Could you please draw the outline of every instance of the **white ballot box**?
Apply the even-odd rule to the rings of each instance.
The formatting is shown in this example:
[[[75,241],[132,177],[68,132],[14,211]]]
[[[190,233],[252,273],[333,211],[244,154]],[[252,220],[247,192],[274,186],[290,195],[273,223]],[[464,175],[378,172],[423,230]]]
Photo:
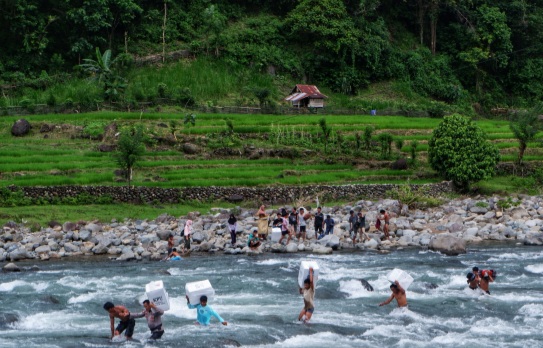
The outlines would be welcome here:
[[[387,279],[391,282],[393,283],[397,280],[401,286],[404,290],[407,290],[408,288],[412,283],[414,279],[407,273],[401,269],[397,269],[395,268],[387,275]]]
[[[208,297],[208,302],[212,301],[215,294],[215,292],[209,281],[210,280],[204,280],[196,282],[186,283],[185,287],[186,293],[189,299],[189,303],[193,305],[200,303],[200,297],[204,295]]]
[[[146,285],[146,293],[148,300],[156,305],[156,307],[164,311],[166,311],[170,309],[168,294],[165,289],[162,281],[153,281]]]
[[[271,241],[274,243],[280,242],[279,241],[281,237],[281,228],[279,227],[275,227],[273,229],[272,227],[271,237]]]
[[[316,288],[319,272],[319,267],[316,261],[301,261],[298,278],[298,283],[300,288],[304,288],[304,282],[309,276],[309,269],[313,267],[313,277],[314,287]]]

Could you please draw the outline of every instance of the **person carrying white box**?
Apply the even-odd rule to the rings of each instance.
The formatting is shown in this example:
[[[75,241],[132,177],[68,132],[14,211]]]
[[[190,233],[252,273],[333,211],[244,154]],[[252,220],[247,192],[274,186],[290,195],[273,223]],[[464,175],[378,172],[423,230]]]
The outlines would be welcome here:
[[[187,301],[187,305],[189,309],[197,309],[197,324],[206,326],[210,324],[211,317],[213,316],[217,318],[221,324],[226,326],[228,323],[222,319],[222,317],[217,313],[209,306],[207,306],[207,296],[204,295],[200,297],[200,303],[195,305],[191,304],[188,296],[186,296]]]

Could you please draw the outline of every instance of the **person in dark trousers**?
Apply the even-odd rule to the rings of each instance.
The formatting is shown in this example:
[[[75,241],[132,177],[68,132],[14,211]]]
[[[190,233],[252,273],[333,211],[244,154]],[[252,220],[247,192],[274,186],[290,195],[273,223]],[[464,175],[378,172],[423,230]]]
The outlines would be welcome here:
[[[228,226],[231,238],[231,242],[232,246],[235,246],[236,242],[236,234],[237,224],[237,220],[233,214],[230,214],[230,216],[228,220]]]
[[[352,209],[349,214],[349,220],[348,218],[349,226],[349,232],[351,237],[353,241],[353,244],[356,239],[357,232],[356,229],[358,222],[358,217]]]
[[[297,231],[299,220],[298,216],[299,218],[298,212],[296,207],[293,207],[292,211],[289,216],[288,219],[290,230],[291,235],[295,236],[296,235],[298,230]]]
[[[327,215],[325,221],[324,219],[325,231],[323,235],[322,232],[319,236],[319,240],[320,239],[326,235],[333,234],[333,231],[335,223],[334,219],[332,219],[330,215]]]
[[[322,208],[318,206],[317,211],[317,212],[314,216],[314,224],[315,234],[315,238],[318,239],[318,235],[323,233],[324,223],[324,216],[322,212]]]
[[[130,318],[134,319],[141,318],[145,317],[147,321],[149,329],[151,330],[151,335],[150,339],[160,339],[164,333],[162,326],[161,316],[164,314],[164,311],[156,307],[154,303],[152,303],[148,300],[144,300],[143,303],[144,309],[141,313],[135,314],[131,314]]]
[[[110,302],[106,302],[102,307],[109,313],[111,333],[111,338],[118,336],[126,330],[125,335],[126,339],[129,340],[132,338],[134,330],[135,324],[135,320],[132,318],[130,318],[130,313],[126,307],[122,306],[116,306]],[[115,328],[114,324],[115,318],[121,319],[120,321],[116,328]]]

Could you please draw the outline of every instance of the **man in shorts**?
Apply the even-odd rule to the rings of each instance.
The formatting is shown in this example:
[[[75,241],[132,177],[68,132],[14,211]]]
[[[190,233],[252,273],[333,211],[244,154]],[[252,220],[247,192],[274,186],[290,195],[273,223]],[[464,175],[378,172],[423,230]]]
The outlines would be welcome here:
[[[292,237],[289,231],[288,214],[287,212],[284,212],[283,216],[281,217],[282,221],[281,226],[281,237],[278,242],[280,244],[281,244],[284,237],[288,235],[287,242],[286,244],[288,245]]]
[[[126,330],[125,335],[126,339],[129,340],[132,338],[134,330],[135,324],[135,320],[132,318],[130,318],[130,313],[126,307],[122,306],[116,306],[110,302],[106,302],[103,307],[109,314],[110,319],[111,337],[118,336],[124,331]],[[115,328],[114,324],[115,318],[121,319],[120,321],[116,328]]]
[[[291,235],[297,235],[297,230],[299,222],[299,218],[297,208],[293,207],[292,211],[289,216],[288,219],[290,230]]]
[[[305,209],[300,207],[299,212],[298,220],[299,224],[299,233],[297,234],[298,242],[302,237],[302,242],[305,242],[306,236],[306,228],[305,213]]]
[[[310,268],[309,271],[309,278],[304,280],[304,288],[300,288],[299,291],[303,296],[304,302],[304,307],[300,313],[298,320],[304,323],[308,323],[311,318],[314,312],[314,301],[315,291],[313,277],[313,268]]]

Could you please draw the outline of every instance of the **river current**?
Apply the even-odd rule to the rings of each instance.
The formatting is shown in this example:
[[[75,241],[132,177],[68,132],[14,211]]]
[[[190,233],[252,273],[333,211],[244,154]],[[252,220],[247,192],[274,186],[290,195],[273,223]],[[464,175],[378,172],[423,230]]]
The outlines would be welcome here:
[[[543,248],[508,245],[487,245],[472,246],[464,256],[448,257],[434,252],[411,249],[382,254],[370,252],[354,253],[340,253],[322,256],[307,254],[267,254],[255,257],[235,256],[192,256],[181,261],[167,262],[115,262],[94,258],[84,260],[38,263],[39,271],[0,274],[0,347],[154,347],[328,347],[543,347]],[[124,305],[132,311],[141,311],[145,284],[154,280],[162,280],[170,296],[171,309],[162,317],[166,334],[157,342],[148,341],[149,332],[144,318],[137,320],[133,342],[116,343],[109,340],[109,318],[101,306],[107,301]],[[209,279],[217,293],[216,299],[209,303],[230,325],[222,327],[214,318],[210,327],[194,326],[196,312],[187,308],[184,293],[185,282]],[[316,260],[321,268],[315,298],[316,311],[309,325],[297,323],[297,316],[304,303],[297,290],[298,267],[301,260]],[[378,307],[390,294],[387,272],[394,268],[400,268],[411,274],[415,280],[407,292],[409,311],[396,309],[395,301],[388,306]],[[466,277],[472,266],[497,270],[497,281],[491,284],[491,296],[467,288]],[[366,279],[374,288],[373,292],[366,290],[358,279]],[[17,264],[25,268],[35,264],[27,262]]]

